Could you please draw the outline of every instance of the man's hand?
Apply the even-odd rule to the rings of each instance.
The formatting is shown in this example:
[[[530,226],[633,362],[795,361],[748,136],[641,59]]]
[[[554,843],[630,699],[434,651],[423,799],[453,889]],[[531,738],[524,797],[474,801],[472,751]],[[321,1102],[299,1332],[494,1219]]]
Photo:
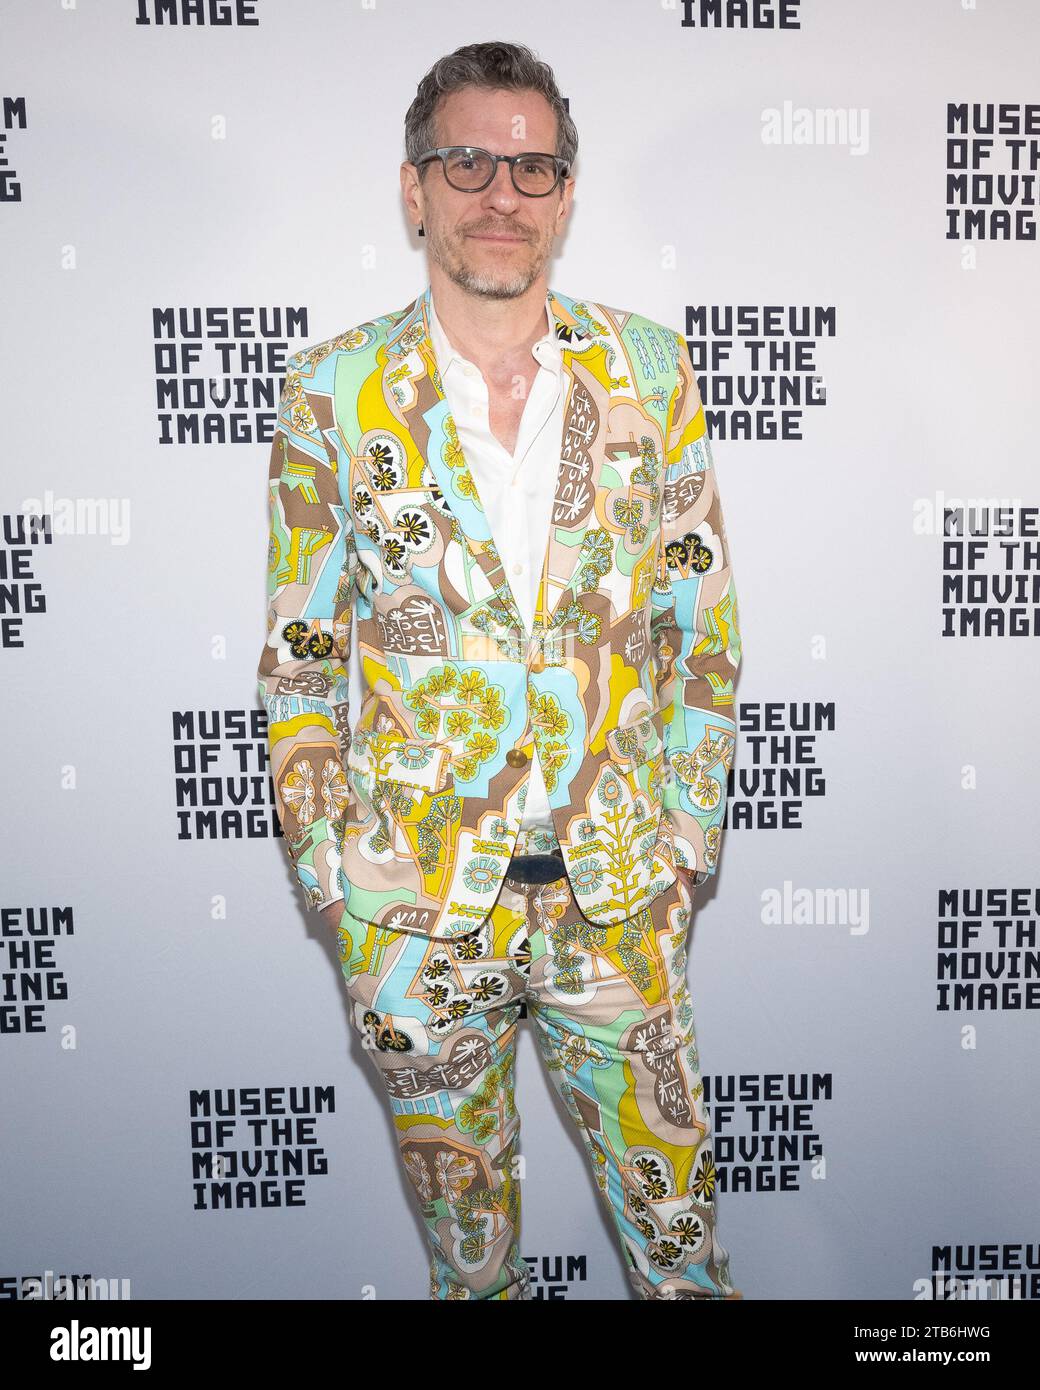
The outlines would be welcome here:
[[[335,936],[338,932],[338,928],[342,920],[344,911],[344,904],[342,899],[337,899],[321,910],[319,916]]]

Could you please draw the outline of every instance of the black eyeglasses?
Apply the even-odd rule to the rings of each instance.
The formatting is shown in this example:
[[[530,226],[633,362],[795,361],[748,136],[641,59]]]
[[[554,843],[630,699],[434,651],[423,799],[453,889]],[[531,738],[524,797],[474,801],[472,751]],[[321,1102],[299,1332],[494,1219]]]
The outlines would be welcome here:
[[[509,165],[514,188],[525,196],[534,197],[547,196],[569,172],[569,163],[556,155],[534,152],[511,155],[497,155],[476,147],[442,147],[422,153],[414,162],[417,168],[434,159],[440,159],[447,183],[458,191],[476,192],[488,187],[496,175],[498,164],[503,161]]]

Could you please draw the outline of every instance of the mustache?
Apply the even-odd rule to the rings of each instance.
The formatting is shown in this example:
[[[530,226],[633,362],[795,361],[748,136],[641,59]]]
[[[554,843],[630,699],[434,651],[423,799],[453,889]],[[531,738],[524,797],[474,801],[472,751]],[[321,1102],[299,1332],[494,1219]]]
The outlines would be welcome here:
[[[516,224],[510,223],[491,225],[477,223],[468,225],[462,229],[464,233],[475,234],[502,235],[516,236],[530,241],[531,235],[530,230]]]

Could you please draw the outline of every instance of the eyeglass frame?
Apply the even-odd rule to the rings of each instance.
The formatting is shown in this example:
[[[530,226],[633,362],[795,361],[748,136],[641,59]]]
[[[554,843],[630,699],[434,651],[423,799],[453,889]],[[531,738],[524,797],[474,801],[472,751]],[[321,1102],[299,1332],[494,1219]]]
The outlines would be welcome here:
[[[538,198],[550,195],[570,173],[570,162],[557,155],[545,152],[529,151],[514,155],[495,154],[481,147],[461,146],[449,146],[425,151],[413,161],[416,168],[421,168],[434,158],[440,159],[443,174],[448,185],[456,191],[470,192],[474,193],[483,191],[493,183],[497,175],[499,163],[504,162],[509,165],[511,182],[516,191],[526,197]],[[493,161],[493,168],[490,176],[484,184],[477,188],[460,190],[448,177],[443,157],[459,149],[485,155]],[[535,156],[552,159],[556,170],[556,178],[552,186],[544,193],[531,193],[517,186],[515,175],[515,166],[517,162]]]

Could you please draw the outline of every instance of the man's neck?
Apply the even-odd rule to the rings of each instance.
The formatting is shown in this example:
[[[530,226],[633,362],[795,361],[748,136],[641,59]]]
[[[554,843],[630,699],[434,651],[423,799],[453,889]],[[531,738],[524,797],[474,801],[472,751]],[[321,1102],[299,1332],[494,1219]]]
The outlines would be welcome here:
[[[484,373],[499,377],[514,367],[526,373],[532,358],[532,346],[546,335],[549,324],[547,313],[547,286],[540,276],[521,297],[509,299],[489,299],[467,293],[446,277],[431,279],[431,291],[438,320],[450,344]]]

